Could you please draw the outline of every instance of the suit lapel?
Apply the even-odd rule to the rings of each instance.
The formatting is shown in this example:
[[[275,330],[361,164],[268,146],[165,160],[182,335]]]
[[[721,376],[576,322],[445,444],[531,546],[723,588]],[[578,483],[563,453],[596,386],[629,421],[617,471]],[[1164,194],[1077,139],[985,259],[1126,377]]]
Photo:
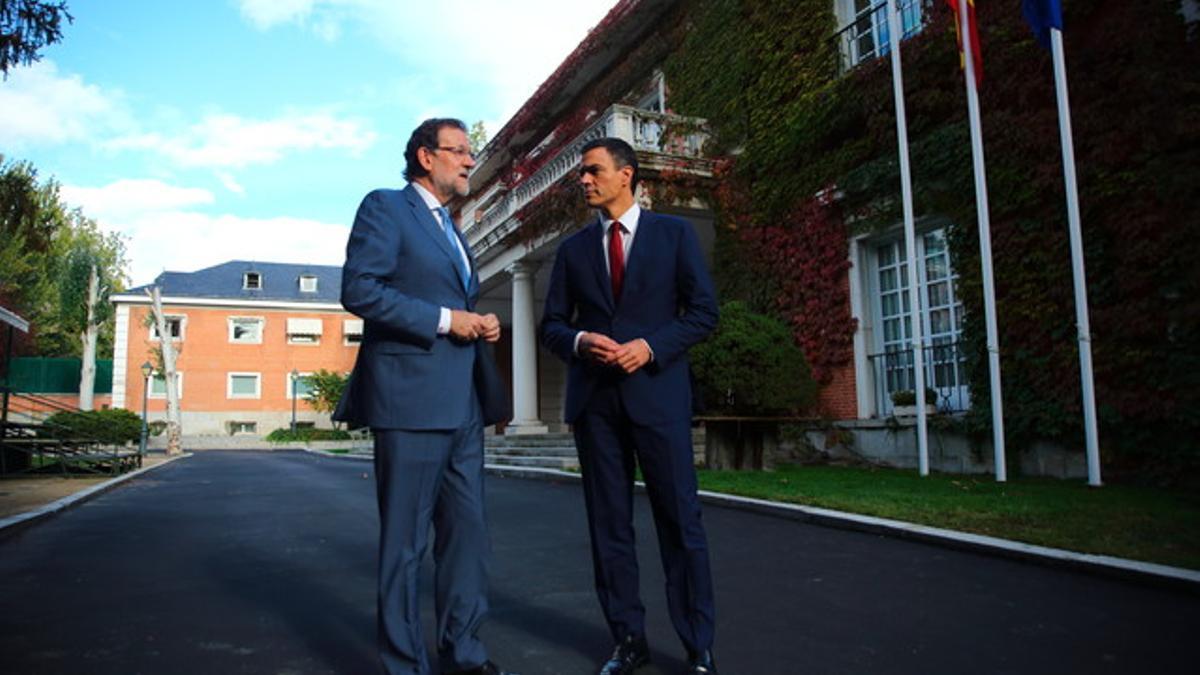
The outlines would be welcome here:
[[[458,265],[457,252],[453,250],[441,224],[432,213],[414,187],[408,185],[404,191],[415,218],[421,229],[432,238],[435,244],[455,265],[456,270]]]
[[[645,260],[647,256],[652,255],[655,247],[653,242],[648,241],[653,230],[649,225],[653,217],[651,213],[643,209],[640,213],[634,238],[628,255],[626,259],[623,289],[627,289],[633,286],[634,277],[646,267],[649,263]]]
[[[591,225],[585,238],[585,251],[590,260],[590,265],[603,294],[607,301],[610,312],[615,312],[615,303],[612,292],[610,272],[607,267],[603,249],[604,244],[603,235],[603,227],[598,219]]]

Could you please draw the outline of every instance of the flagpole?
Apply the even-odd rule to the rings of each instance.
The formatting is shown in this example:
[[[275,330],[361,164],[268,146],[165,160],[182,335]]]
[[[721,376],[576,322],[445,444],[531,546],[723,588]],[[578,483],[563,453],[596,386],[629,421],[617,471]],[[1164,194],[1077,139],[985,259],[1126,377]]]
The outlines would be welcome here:
[[[1050,33],[1058,106],[1066,192],[1075,297],[1085,433],[1089,485],[1096,487],[1102,486],[1099,457],[1097,421],[1096,415],[1087,292],[1075,166],[1075,162],[1062,32],[1051,26]]]
[[[986,329],[992,411],[995,475],[998,482],[1006,482],[1006,471],[998,335],[993,274],[988,200],[978,96],[975,75],[973,47],[970,28],[967,0],[958,0],[958,19],[965,62],[963,70],[965,75],[974,168],[977,214],[981,254]]]
[[[900,50],[901,26],[895,0],[887,0],[887,7],[897,129],[898,137],[905,239],[908,263],[908,279],[914,372],[914,389],[916,398],[917,420],[918,460],[919,475],[928,476],[929,468],[923,346],[915,240],[915,228],[909,159],[906,114],[904,98]]]

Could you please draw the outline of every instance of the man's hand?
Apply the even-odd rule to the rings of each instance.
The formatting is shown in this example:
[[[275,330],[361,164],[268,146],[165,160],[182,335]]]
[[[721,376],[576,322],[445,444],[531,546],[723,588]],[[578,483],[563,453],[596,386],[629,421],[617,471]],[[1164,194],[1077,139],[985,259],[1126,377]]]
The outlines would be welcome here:
[[[461,310],[451,310],[451,320],[449,335],[455,339],[464,342],[470,342],[489,333],[488,323],[484,317],[478,314]],[[494,329],[497,340],[499,336],[499,323],[496,319]]]
[[[638,338],[620,345],[613,354],[612,363],[620,368],[627,374],[632,374],[648,363],[651,359],[651,351],[646,340]]]
[[[495,343],[501,338],[501,326],[498,317],[492,313],[481,316],[483,330],[480,334],[483,339],[490,343]]]
[[[579,352],[581,356],[600,364],[607,365],[615,363],[615,355],[620,345],[606,335],[592,332],[584,332],[580,338],[579,345]]]

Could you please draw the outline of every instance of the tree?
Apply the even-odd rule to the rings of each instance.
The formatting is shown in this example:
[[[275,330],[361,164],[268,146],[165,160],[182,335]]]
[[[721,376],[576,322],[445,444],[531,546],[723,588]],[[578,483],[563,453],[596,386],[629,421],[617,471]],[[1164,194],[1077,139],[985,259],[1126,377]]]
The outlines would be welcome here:
[[[160,290],[156,285],[145,291],[152,301],[151,312],[158,331],[161,354],[161,366],[159,370],[163,374],[168,404],[167,411],[167,455],[181,454],[181,437],[182,433],[175,351],[166,317],[163,311]]]
[[[309,391],[306,397],[314,409],[322,413],[331,413],[335,410],[349,379],[347,375],[336,372],[321,369],[304,377],[309,387]],[[338,428],[340,423],[334,422],[334,428]]]
[[[481,120],[475,122],[471,127],[468,133],[468,136],[472,152],[477,154],[481,152],[486,145],[488,140],[487,132],[484,124]]]
[[[36,0],[0,0],[0,72],[6,77],[12,65],[28,65],[41,59],[40,49],[62,40],[62,21],[73,22],[73,17],[68,13],[66,2],[43,2]]]
[[[804,357],[787,325],[776,318],[752,312],[744,302],[732,301],[721,306],[719,326],[708,339],[691,350],[691,361],[707,410],[755,416],[796,413],[815,401],[816,386]]]

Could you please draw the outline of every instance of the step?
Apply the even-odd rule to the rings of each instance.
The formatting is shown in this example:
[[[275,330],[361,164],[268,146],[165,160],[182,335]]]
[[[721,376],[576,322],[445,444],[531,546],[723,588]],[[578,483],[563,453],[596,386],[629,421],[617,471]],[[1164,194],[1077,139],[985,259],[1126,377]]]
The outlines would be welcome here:
[[[577,451],[573,446],[567,447],[485,447],[485,453],[490,454],[509,456],[550,456],[577,457]]]
[[[485,463],[492,465],[523,467],[534,467],[564,469],[578,469],[578,460],[574,457],[548,456],[521,456],[485,455]]]

